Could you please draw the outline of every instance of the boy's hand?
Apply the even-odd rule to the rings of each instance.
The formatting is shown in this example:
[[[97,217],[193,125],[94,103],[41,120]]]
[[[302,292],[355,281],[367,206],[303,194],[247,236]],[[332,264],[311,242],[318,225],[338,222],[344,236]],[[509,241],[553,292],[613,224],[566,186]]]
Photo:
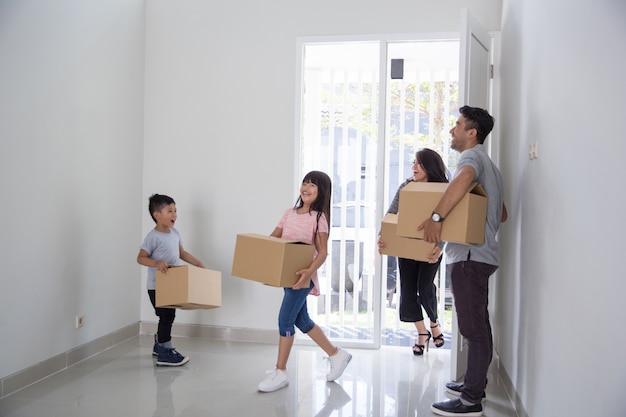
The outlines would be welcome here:
[[[167,274],[168,270],[168,266],[169,266],[166,262],[162,261],[157,261],[156,264],[156,268],[158,268],[162,273]]]

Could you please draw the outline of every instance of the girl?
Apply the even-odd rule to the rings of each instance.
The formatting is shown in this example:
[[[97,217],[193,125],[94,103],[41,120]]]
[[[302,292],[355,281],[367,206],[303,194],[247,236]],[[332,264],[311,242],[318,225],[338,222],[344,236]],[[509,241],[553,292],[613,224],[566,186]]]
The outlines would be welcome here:
[[[315,245],[316,253],[309,267],[297,272],[299,279],[292,288],[284,288],[284,295],[278,318],[280,334],[276,367],[273,371],[268,371],[265,379],[259,383],[258,390],[262,392],[271,392],[287,386],[288,382],[286,367],[294,339],[295,326],[306,334],[325,351],[328,356],[330,369],[326,377],[328,381],[333,381],[341,375],[353,356],[344,350],[333,345],[327,338],[320,327],[315,324],[308,315],[306,298],[309,294],[316,295],[320,294],[316,271],[324,262],[327,256],[327,246],[329,233],[331,189],[331,181],[327,174],[319,171],[311,171],[304,177],[300,189],[300,195],[294,208],[287,209],[271,236],[295,240]]]
[[[413,322],[418,332],[418,339],[412,350],[415,355],[423,355],[424,349],[428,350],[428,342],[432,336],[437,348],[444,346],[444,337],[437,319],[437,305],[436,288],[434,284],[434,278],[438,270],[441,261],[442,243],[434,248],[433,255],[431,261],[427,262],[398,258],[400,277],[400,306],[399,310],[400,320],[404,322]],[[430,149],[422,149],[416,153],[413,165],[413,176],[404,181],[399,187],[387,213],[397,214],[400,192],[402,188],[412,181],[425,182],[448,182],[445,165],[438,153]],[[422,311],[422,306],[430,319],[432,334],[425,327]],[[385,248],[385,244],[379,236],[378,242],[379,252]]]

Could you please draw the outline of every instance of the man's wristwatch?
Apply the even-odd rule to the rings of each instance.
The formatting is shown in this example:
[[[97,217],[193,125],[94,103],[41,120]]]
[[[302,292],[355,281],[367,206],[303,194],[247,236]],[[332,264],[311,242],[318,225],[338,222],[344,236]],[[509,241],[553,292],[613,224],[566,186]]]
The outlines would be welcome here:
[[[434,222],[441,222],[445,219],[441,217],[441,215],[435,212],[433,212],[431,216],[431,220]]]

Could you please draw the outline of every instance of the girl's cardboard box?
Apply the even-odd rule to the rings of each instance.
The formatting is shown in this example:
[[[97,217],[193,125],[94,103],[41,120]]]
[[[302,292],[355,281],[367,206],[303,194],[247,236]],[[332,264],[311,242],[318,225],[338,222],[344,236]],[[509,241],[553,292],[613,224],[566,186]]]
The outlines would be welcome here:
[[[298,278],[296,271],[307,268],[311,264],[314,254],[314,246],[296,241],[251,233],[252,234],[237,234],[236,245],[231,275],[279,287],[290,287],[294,285]]]

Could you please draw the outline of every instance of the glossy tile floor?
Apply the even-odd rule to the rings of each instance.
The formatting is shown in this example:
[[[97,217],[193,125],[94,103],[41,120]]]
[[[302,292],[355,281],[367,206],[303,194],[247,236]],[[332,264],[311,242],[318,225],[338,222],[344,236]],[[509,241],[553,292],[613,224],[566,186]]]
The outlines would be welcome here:
[[[256,387],[276,361],[276,345],[223,341],[195,338],[175,338],[174,343],[178,350],[192,359],[184,367],[171,368],[155,367],[152,353],[153,336],[142,335],[131,339],[74,366],[0,400],[0,417],[193,417],[197,416],[270,417],[348,416],[379,417],[431,416],[430,403],[451,398],[445,392],[444,384],[448,382],[450,350],[432,348],[423,357],[414,356],[409,348],[386,346],[378,350],[348,349],[354,356],[343,376],[333,383],[325,382],[326,364],[323,352],[315,346],[295,345],[289,361],[290,386],[273,393],[259,393]],[[503,388],[491,373],[483,415],[490,417],[516,416]]]

